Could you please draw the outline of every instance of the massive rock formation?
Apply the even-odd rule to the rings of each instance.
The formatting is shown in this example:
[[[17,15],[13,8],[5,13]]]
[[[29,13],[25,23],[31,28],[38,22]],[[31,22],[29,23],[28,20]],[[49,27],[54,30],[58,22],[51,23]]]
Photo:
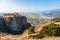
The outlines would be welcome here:
[[[1,18],[0,19],[0,31],[2,28],[3,32],[14,33],[21,33],[27,28],[30,26],[31,26],[30,23],[27,22],[27,18],[24,16],[22,16],[18,14],[6,14]]]

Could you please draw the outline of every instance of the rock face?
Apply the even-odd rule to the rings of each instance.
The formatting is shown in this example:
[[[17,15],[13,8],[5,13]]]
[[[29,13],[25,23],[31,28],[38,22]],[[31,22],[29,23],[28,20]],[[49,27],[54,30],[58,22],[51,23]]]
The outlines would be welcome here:
[[[0,16],[0,31],[4,32],[3,31],[6,29],[7,25],[6,27],[6,21],[2,18]]]
[[[27,22],[27,18],[25,16],[17,15],[15,14],[14,16],[14,13],[12,18],[11,14],[7,15],[3,16],[5,17],[0,18],[0,27],[1,25],[0,30],[2,29],[5,33],[5,31],[11,33],[21,33],[27,28],[30,26],[31,26],[30,23]]]

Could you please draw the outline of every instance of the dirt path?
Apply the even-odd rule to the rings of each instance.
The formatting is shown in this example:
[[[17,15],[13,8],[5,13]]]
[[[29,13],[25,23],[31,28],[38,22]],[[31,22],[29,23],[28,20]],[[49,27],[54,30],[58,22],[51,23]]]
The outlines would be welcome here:
[[[45,23],[40,25],[39,25],[35,28],[35,32],[39,32],[43,27],[52,23],[53,22],[49,21]]]
[[[60,37],[46,37],[41,40],[60,40]]]

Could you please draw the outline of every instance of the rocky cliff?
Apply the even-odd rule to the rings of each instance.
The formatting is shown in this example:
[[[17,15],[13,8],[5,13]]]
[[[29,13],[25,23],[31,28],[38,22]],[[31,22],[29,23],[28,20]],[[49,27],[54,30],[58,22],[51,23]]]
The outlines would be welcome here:
[[[21,33],[27,28],[30,26],[31,26],[31,24],[27,22],[27,18],[25,16],[17,15],[19,16],[13,15],[13,17],[1,17],[0,20],[0,31],[3,32],[13,33],[18,34],[16,33]],[[7,20],[6,21],[6,19],[7,19]]]

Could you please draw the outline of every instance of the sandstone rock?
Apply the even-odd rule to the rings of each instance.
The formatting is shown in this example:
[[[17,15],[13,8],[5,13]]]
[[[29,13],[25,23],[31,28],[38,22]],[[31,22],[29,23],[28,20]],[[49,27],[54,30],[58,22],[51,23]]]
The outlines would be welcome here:
[[[3,16],[5,17],[0,18],[0,31],[1,29],[5,31],[3,32],[7,31],[5,32],[14,33],[21,33],[27,28],[30,26],[31,26],[30,23],[27,22],[27,18],[24,16],[22,16],[18,14],[17,15],[15,14],[16,15],[12,14],[8,15],[10,14],[6,15]]]

